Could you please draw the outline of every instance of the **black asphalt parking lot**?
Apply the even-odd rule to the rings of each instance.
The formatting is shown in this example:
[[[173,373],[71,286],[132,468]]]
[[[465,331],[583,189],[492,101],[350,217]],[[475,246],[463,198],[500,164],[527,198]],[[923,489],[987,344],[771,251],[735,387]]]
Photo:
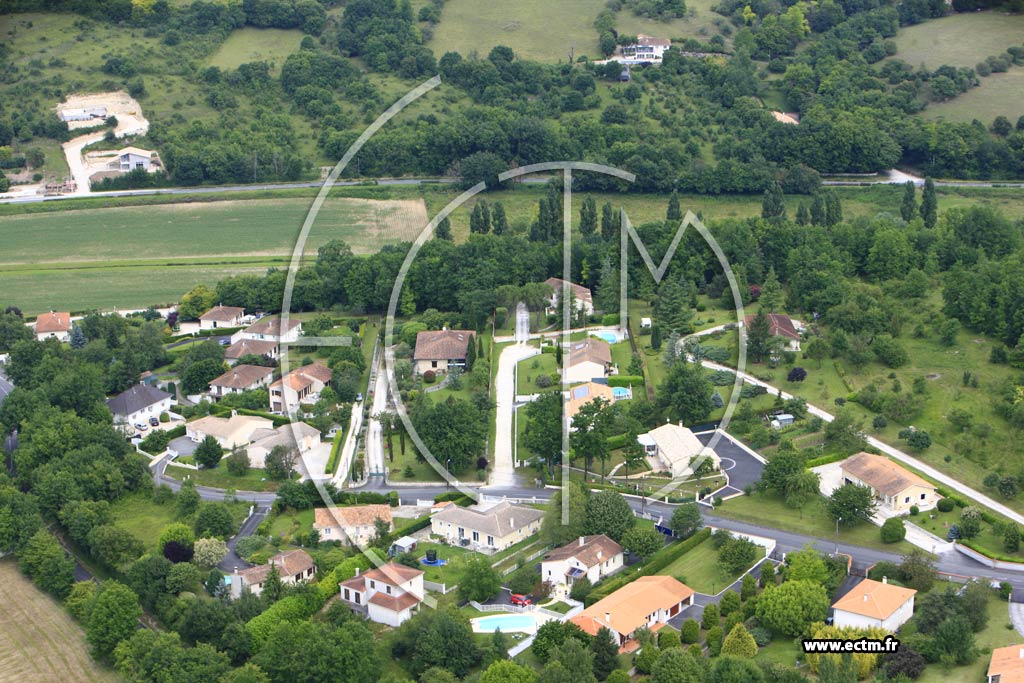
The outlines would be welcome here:
[[[748,486],[752,485],[760,479],[764,466],[760,461],[738,445],[726,434],[722,434],[714,448],[721,460],[721,464],[729,479],[729,488],[741,492]],[[715,434],[713,431],[708,433],[698,434],[697,438],[706,445],[710,442]],[[734,491],[726,491],[724,495],[729,495]]]

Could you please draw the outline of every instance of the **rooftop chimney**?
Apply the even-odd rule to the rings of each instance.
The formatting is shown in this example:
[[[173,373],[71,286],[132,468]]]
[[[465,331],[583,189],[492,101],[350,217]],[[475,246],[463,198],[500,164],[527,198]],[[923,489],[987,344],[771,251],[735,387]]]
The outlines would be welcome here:
[[[1020,659],[1024,659],[1024,647],[1023,647],[1019,649],[1019,657]]]
[[[883,584],[887,584],[888,583],[887,578],[887,576],[883,576],[882,578],[882,582]]]
[[[606,623],[610,625],[610,612],[607,612],[606,610],[605,615]]]
[[[360,569],[361,568],[357,567],[355,569],[355,577],[358,577],[360,574]]]
[[[578,540],[580,548],[581,547],[585,545],[585,538],[584,536],[580,536]]]
[[[864,593],[863,597],[863,601],[866,603],[867,602],[869,597],[868,593]]]

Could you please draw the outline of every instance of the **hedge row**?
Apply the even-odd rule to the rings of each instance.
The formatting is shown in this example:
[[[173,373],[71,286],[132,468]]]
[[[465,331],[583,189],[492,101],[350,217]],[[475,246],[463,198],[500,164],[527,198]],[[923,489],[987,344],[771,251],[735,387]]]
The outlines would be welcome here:
[[[434,502],[437,503],[450,501],[461,507],[468,507],[476,502],[469,496],[459,491],[451,491],[435,496]]]
[[[971,502],[954,494],[950,493],[945,489],[937,486],[936,491],[940,496],[951,499],[957,507],[962,509],[971,505]],[[981,508],[981,517],[983,521],[991,525],[1000,523],[1000,520],[994,515],[985,509]]]
[[[833,454],[810,459],[805,463],[805,467],[808,469],[841,461],[846,459],[848,456],[840,454]]]
[[[189,334],[169,335],[164,335],[163,342],[166,344],[200,338],[205,338],[219,336],[226,336],[231,335],[243,329],[242,327],[236,327],[234,328],[219,328],[207,330],[200,330],[194,333]]]
[[[674,543],[655,553],[640,571],[621,575],[602,584],[588,595],[585,601],[586,607],[590,606],[631,582],[643,576],[653,575],[666,568],[684,554],[710,538],[712,533],[710,528],[705,527],[689,538],[680,542]]]
[[[182,424],[166,431],[169,439],[179,438],[186,435],[186,425]]]
[[[1021,564],[1022,560],[1019,556],[1017,557],[1006,555],[1000,553],[994,552],[989,549],[978,545],[966,539],[958,539],[957,543],[969,548],[993,560]]]
[[[211,414],[215,414],[219,416],[228,415],[234,410],[237,414],[264,418],[272,421],[274,428],[278,428],[291,422],[288,417],[281,415],[275,415],[270,413],[248,409],[240,408],[232,408],[218,405],[211,409]]]
[[[611,387],[625,387],[627,388],[631,386],[638,387],[642,387],[644,384],[644,379],[642,376],[626,375],[613,375],[608,378],[608,385]]]

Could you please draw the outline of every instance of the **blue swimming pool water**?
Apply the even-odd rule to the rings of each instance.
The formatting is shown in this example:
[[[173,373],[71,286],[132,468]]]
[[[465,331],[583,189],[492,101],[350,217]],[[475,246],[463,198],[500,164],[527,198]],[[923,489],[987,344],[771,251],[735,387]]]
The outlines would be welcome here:
[[[524,631],[532,630],[536,625],[536,621],[533,616],[526,614],[501,614],[497,615],[479,618],[476,622],[477,630],[481,632],[492,632],[499,629],[503,632]]]
[[[618,343],[619,339],[618,334],[612,331],[602,331],[596,333],[596,336],[610,344]]]
[[[629,393],[628,389],[624,387],[613,387],[612,389],[614,398],[619,399],[628,397]]]

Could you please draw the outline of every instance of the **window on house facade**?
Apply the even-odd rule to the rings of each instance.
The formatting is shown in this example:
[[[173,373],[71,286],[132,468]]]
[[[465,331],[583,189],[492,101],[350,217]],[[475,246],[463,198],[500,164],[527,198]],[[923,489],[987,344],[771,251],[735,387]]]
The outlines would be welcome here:
[[[473,531],[472,534],[472,539],[475,543],[479,541],[479,534],[477,531]]]
[[[488,535],[490,536],[487,536],[487,543],[490,547],[494,545],[494,540],[493,536]]]

